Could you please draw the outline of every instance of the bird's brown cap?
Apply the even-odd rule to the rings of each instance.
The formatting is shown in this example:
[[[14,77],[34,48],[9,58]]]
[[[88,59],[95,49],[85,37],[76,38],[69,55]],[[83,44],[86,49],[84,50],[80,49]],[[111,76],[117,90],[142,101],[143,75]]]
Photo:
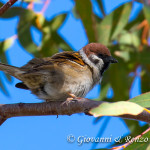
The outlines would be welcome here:
[[[87,56],[88,56],[92,53],[96,54],[97,55],[101,54],[107,56],[111,56],[111,54],[108,48],[102,44],[98,43],[89,43],[91,44],[87,44],[87,45],[83,47],[83,49]]]

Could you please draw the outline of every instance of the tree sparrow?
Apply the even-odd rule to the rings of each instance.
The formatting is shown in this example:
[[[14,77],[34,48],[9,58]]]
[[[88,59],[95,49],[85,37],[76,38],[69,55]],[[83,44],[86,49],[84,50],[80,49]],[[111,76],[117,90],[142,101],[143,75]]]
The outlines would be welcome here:
[[[78,97],[84,97],[95,85],[101,81],[104,71],[109,67],[110,63],[117,63],[117,60],[111,56],[111,54],[107,47],[101,44],[97,43],[90,43],[81,49],[77,52],[68,52],[70,51],[58,53],[51,57],[41,58],[35,58],[30,61],[25,65],[20,68],[0,63],[0,70],[13,76],[22,81],[22,82],[16,84],[17,89],[18,88],[30,90],[30,91],[41,99],[48,101],[65,101],[69,96],[70,93]]]

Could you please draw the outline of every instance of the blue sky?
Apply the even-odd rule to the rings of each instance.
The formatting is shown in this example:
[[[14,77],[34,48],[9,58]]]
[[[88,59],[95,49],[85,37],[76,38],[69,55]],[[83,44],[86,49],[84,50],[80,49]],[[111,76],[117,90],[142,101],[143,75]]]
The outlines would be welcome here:
[[[17,150],[31,150],[52,149],[56,150],[60,149],[71,150],[69,149],[76,150],[85,149],[105,147],[110,144],[106,143],[94,145],[91,143],[84,143],[83,145],[79,146],[77,142],[71,143],[67,143],[67,136],[71,134],[74,135],[76,139],[80,136],[89,137],[97,137],[98,133],[102,133],[101,136],[104,137],[110,137],[117,138],[115,137],[123,136],[129,133],[129,131],[126,126],[122,120],[118,118],[104,117],[96,124],[94,122],[94,117],[81,114],[77,114],[70,116],[59,116],[58,118],[55,116],[28,117],[9,118],[0,128],[0,144],[1,150],[8,150],[12,149]],[[58,14],[63,13],[67,13],[67,17],[63,24],[59,29],[58,32],[71,46],[74,50],[78,50],[89,42],[84,31],[82,23],[79,19],[75,19],[72,13],[72,9],[75,3],[71,0],[52,0],[46,12],[45,13],[45,17],[49,20]],[[31,95],[29,91],[17,89],[14,85],[19,81],[13,77],[13,82],[9,84],[3,74],[4,73],[0,73],[0,76],[7,89],[9,92],[9,96],[4,95],[0,90],[0,104],[9,103],[13,103],[24,102],[28,103],[37,102],[41,102],[33,95]],[[16,66],[20,66],[24,65],[28,61],[34,57],[22,48],[17,40],[16,40],[12,47],[6,52],[7,57],[10,64]],[[18,22],[18,17],[15,17],[11,19],[0,19],[0,40],[5,39],[15,34],[16,34],[16,26]],[[111,0],[103,0],[105,7],[106,14],[108,14],[117,6],[131,0],[113,0],[113,4]],[[129,96],[134,97],[140,93],[140,79],[141,78],[137,77],[134,82],[132,90]],[[133,9],[130,20],[134,19],[134,18],[138,13],[142,6],[135,2]],[[100,87],[96,86],[87,96],[89,98],[95,98],[98,96]],[[33,37],[35,43],[39,43],[41,38],[41,34],[32,29]],[[101,16],[101,12],[97,8],[95,0],[93,0],[95,13]],[[37,3],[35,6],[35,10],[40,10],[41,6]],[[109,119],[109,123],[106,127],[106,123]],[[108,128],[104,130],[103,126]]]

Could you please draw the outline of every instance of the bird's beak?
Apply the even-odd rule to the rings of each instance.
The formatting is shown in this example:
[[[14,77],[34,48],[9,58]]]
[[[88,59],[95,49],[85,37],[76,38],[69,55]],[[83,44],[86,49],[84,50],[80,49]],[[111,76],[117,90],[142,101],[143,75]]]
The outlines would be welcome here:
[[[108,59],[110,63],[118,63],[118,60],[111,56],[108,58]]]

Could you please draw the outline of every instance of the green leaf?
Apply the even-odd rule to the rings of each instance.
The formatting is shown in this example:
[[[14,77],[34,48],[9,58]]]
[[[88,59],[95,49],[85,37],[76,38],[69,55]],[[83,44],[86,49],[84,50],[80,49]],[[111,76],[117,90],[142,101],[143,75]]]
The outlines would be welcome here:
[[[15,38],[10,38],[2,42],[0,42],[0,61],[7,64],[8,63],[7,60],[5,53],[6,50],[12,46],[14,39]],[[8,95],[8,92],[5,86],[0,79],[0,86],[3,92],[7,95]],[[12,80],[11,76],[7,74],[5,74],[7,79],[8,79],[9,82],[13,81]]]
[[[56,31],[62,24],[66,17],[66,14],[62,14],[57,16],[51,21],[50,20],[50,24],[52,31]]]
[[[42,55],[42,57],[51,56],[59,51],[58,46],[52,38],[52,35],[48,34],[47,34],[43,36],[43,38],[41,46],[39,49],[39,50]]]
[[[4,4],[0,2],[0,7],[4,6],[2,5]]]
[[[95,27],[96,29],[96,24],[92,9],[92,5],[90,0],[84,0],[86,1],[81,0],[77,0],[75,1],[76,3],[76,10],[80,17],[82,21],[85,28],[85,30],[89,40],[89,42],[93,42],[97,41],[96,36],[96,32]]]
[[[146,92],[148,93],[142,94],[140,95],[131,99],[130,98],[130,102],[133,102],[143,107],[147,107],[146,108],[150,107],[150,92]]]
[[[40,53],[42,57],[51,56],[56,53],[59,52],[60,49],[63,49],[63,51],[66,47],[66,50],[71,50],[71,49],[62,38],[58,35],[57,31],[60,26],[61,26],[63,22],[66,17],[66,14],[61,14],[63,15],[59,15],[54,18],[53,19],[49,21],[45,21],[45,23],[43,25],[42,29],[41,29],[43,33],[43,36],[41,45],[38,49],[38,50]]]
[[[7,57],[6,58],[6,53],[4,52],[0,54],[0,61],[5,64],[8,64]],[[4,73],[8,81],[11,82],[12,80],[12,78],[9,74],[5,73]]]
[[[119,40],[120,45],[121,44],[125,44],[132,45],[132,39],[131,34],[126,32],[126,33],[120,35]]]
[[[104,17],[105,15],[105,10],[104,9],[102,0],[97,0],[97,2],[101,11],[103,15]]]
[[[110,84],[109,83],[104,85],[103,84],[101,91],[100,90],[100,94],[99,98],[93,100],[99,100],[99,101],[104,99],[105,98],[106,98],[109,87],[110,89]]]
[[[75,18],[76,19],[80,19],[80,17],[77,12],[76,10],[76,6],[74,6],[72,10],[73,15]]]
[[[118,8],[113,12],[113,20],[112,24],[113,23],[111,34],[111,36],[112,34],[111,39],[114,39],[117,35],[118,37],[118,35],[124,28],[128,22],[131,10],[131,3],[127,3]]]
[[[2,42],[0,42],[0,54],[4,53],[4,52],[12,46],[14,42],[14,38],[12,37],[13,38],[9,38],[5,40]]]
[[[150,144],[149,144],[146,149],[146,150],[150,150]]]
[[[119,44],[124,44],[133,46],[139,48],[139,47],[141,43],[139,34],[136,32],[128,32],[130,31],[127,32],[125,31],[123,32],[119,35],[118,40]]]
[[[72,48],[66,43],[64,43],[66,42],[62,40],[62,43],[61,41],[59,45],[60,49],[62,49],[64,51],[72,51]]]
[[[97,28],[99,37],[98,35],[98,42],[104,44],[104,45],[108,45],[109,43],[110,36],[112,27],[113,19],[113,13],[112,13],[108,15],[99,23],[97,23]]]
[[[108,15],[97,25],[98,29],[98,33],[99,37],[98,42],[99,42],[105,45],[108,45],[110,41],[110,39],[114,39],[123,29],[126,25],[128,21],[131,9],[131,4],[129,3],[126,4],[118,8]]]
[[[150,140],[150,132],[147,132],[147,133],[142,136],[142,137],[138,139],[130,145],[125,148],[125,150],[148,150],[147,147],[149,146]],[[131,137],[132,140],[132,137],[128,136],[128,140],[127,138],[128,141]]]
[[[90,113],[96,117],[103,116],[117,116],[126,114],[137,115],[141,113],[144,109],[144,108],[139,105],[138,105],[134,103],[130,102],[118,101],[120,102],[110,103],[105,102],[101,104],[97,107],[91,110]]]
[[[22,15],[25,11],[25,9],[21,7],[11,7],[13,8],[9,8],[4,14],[0,16],[2,18],[10,18]]]
[[[4,41],[3,49],[3,53],[4,52],[8,49],[13,45],[15,39],[14,38],[14,37],[10,38],[9,38]]]
[[[14,37],[10,38],[9,38],[4,41],[0,43],[0,61],[6,64],[8,64],[7,59],[5,53],[5,51],[11,47],[14,42],[15,37],[14,39]],[[5,74],[7,79],[8,79],[9,82],[13,81],[12,80],[11,76],[7,74]],[[4,86],[3,89],[5,89]]]
[[[48,20],[44,25],[42,30],[43,32],[43,37],[41,47],[38,48],[40,49],[38,49],[40,53],[44,57],[48,56],[52,56],[53,54],[58,53],[60,49],[65,50],[71,51],[71,47],[58,35],[57,30],[63,22],[66,16],[66,14],[64,14],[62,15],[56,16],[55,18],[48,22]]]
[[[145,6],[143,7],[145,18],[146,18],[149,24],[150,24],[150,6],[143,5]]]
[[[33,53],[37,53],[37,46],[33,43],[31,35],[30,29],[32,25],[32,23],[35,19],[36,18],[36,14],[33,11],[27,10],[25,13],[20,16],[20,20],[19,21],[17,31],[18,29],[18,37],[19,41],[24,48],[29,52],[35,54]]]
[[[47,34],[44,34],[41,47],[40,46],[39,50],[43,57],[47,56],[51,56],[56,53],[59,52],[60,48],[61,49],[65,51],[71,51],[72,49],[58,34],[57,32],[52,32],[50,35],[47,31]]]
[[[150,125],[146,124],[143,126],[140,125],[139,122],[138,122],[135,120],[124,119],[124,121],[130,130],[130,136],[134,137],[140,134],[146,130],[149,126]]]
[[[143,10],[138,14],[139,15],[135,17],[137,18],[135,19],[131,22],[130,22],[126,25],[125,30],[129,31],[134,29],[137,30],[137,25],[138,25],[145,19],[144,15]]]
[[[120,60],[119,59],[119,63],[115,64],[112,64],[110,68],[107,71],[108,76],[109,74],[109,79],[108,79],[114,92],[114,99],[118,101],[120,100],[124,100],[129,99],[129,91],[132,81],[132,79],[131,81],[128,75],[130,71],[128,68],[128,66]],[[119,67],[119,72],[118,70]]]
[[[142,93],[144,93],[148,91],[150,91],[150,65],[148,64],[144,66],[142,66],[141,79]]]
[[[142,51],[143,52],[137,52],[139,51],[136,52],[132,52],[130,55],[130,59],[131,57],[130,61],[132,62],[136,62],[140,64],[147,65],[145,64],[149,64],[150,60],[150,52],[148,46],[147,48]]]
[[[128,51],[117,51],[115,52],[116,56],[117,56],[121,58],[123,58],[127,63],[130,59],[130,55]]]
[[[135,137],[138,135],[139,135],[143,132],[148,129],[149,125],[147,124],[146,124],[143,126],[140,125],[138,121],[135,120],[123,119],[130,131],[130,135],[124,136],[126,137],[121,138],[121,140],[122,144],[127,142],[127,138],[128,136]],[[110,147],[112,147],[120,146],[121,143],[117,142],[119,143],[115,143]]]
[[[34,21],[33,19],[33,25],[40,30],[42,30],[45,23],[47,22],[42,14],[36,14],[36,17]]]

